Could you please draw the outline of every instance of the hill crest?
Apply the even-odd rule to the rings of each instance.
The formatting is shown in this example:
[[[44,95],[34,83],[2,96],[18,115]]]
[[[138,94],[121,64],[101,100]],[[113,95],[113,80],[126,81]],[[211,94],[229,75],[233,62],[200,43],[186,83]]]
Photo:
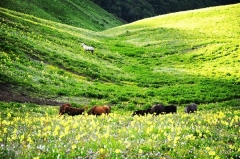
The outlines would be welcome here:
[[[96,31],[106,30],[106,29],[121,25],[123,24],[123,21],[111,14],[106,11],[91,1],[89,0],[84,0],[78,1],[74,0],[68,1],[60,0],[56,1],[48,0],[42,1],[38,1],[24,0],[26,1],[18,0],[4,0],[0,2],[0,6],[4,8],[35,16],[41,18],[78,27]]]

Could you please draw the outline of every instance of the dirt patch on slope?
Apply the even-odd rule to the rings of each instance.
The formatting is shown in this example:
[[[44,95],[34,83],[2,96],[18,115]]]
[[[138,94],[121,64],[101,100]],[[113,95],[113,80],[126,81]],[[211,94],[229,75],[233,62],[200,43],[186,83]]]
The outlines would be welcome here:
[[[0,82],[0,101],[8,102],[12,102],[27,103],[32,103],[40,105],[46,105],[57,106],[61,104],[63,104],[62,103],[53,99],[46,99],[34,98],[27,95],[23,93],[13,93],[10,86],[6,84],[1,84]]]
[[[53,106],[62,104],[60,102],[48,99],[43,99],[33,98],[26,95],[16,94],[15,94],[8,92],[0,91],[0,101],[11,102],[28,103],[34,103],[40,105],[49,105]]]

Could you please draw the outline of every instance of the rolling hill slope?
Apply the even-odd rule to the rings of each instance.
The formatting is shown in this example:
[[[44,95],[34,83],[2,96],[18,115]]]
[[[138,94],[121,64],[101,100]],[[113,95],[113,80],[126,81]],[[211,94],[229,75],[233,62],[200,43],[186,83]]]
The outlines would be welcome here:
[[[182,104],[192,102],[201,103],[216,102],[236,99],[240,98],[240,59],[239,50],[240,28],[239,12],[240,4],[175,13],[141,20],[130,24],[112,28],[101,32],[97,32],[62,24],[1,8],[0,13],[1,32],[0,30],[1,48],[0,83],[2,87],[7,85],[8,91],[36,98],[50,98],[55,100],[75,102],[81,104],[108,103],[122,105],[150,105],[155,102]],[[80,46],[82,42],[97,48],[94,54],[84,52]]]
[[[12,10],[31,15],[41,18],[53,21],[70,25],[91,30],[99,31],[118,26],[123,24],[121,21],[94,3],[88,0],[83,0],[79,1],[77,0],[67,0],[69,1],[61,0],[56,1],[48,0],[43,1],[21,0],[2,0],[0,3],[0,7],[6,8]]]

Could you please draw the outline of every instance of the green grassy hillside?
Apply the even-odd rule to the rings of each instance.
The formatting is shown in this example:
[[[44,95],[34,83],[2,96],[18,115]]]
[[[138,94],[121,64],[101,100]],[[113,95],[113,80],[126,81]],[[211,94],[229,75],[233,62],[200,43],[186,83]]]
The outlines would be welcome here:
[[[88,0],[67,0],[69,1],[61,0],[56,1],[48,0],[41,1],[23,0],[2,0],[0,3],[0,7],[1,7],[16,11],[31,15],[56,22],[62,23],[86,29],[98,31],[103,30],[117,26],[122,25],[122,22],[111,14],[104,10],[94,3]]]
[[[112,28],[101,32],[97,32],[62,24],[1,8],[0,13],[0,38],[1,42],[0,67],[0,80],[1,86],[6,86],[16,93],[39,98],[49,98],[63,101],[74,102],[81,105],[85,104],[106,103],[122,106],[151,105],[156,102],[183,104],[191,102],[204,103],[226,101],[240,98],[240,53],[239,49],[240,41],[240,18],[240,4],[175,13],[141,20],[130,24]],[[84,52],[80,45],[83,42],[88,45],[94,46],[96,50],[94,54]]]

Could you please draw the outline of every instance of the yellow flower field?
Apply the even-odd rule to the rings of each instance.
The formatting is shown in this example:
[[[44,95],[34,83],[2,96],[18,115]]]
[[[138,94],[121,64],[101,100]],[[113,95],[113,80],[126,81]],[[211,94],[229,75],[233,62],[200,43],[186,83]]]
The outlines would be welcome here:
[[[182,112],[175,114],[171,114],[156,116],[149,115],[142,117],[132,117],[130,112],[126,111],[125,113],[114,111],[108,116],[104,115],[99,117],[83,115],[73,117],[67,116],[58,117],[58,108],[54,107],[46,108],[39,107],[37,111],[24,114],[17,111],[10,111],[1,115],[0,124],[0,155],[4,158],[85,158],[207,158],[219,159],[222,158],[240,158],[240,142],[239,138],[240,134],[240,110],[232,110],[228,109],[213,111],[200,111],[194,114],[189,115]],[[42,113],[43,108],[46,113]]]

